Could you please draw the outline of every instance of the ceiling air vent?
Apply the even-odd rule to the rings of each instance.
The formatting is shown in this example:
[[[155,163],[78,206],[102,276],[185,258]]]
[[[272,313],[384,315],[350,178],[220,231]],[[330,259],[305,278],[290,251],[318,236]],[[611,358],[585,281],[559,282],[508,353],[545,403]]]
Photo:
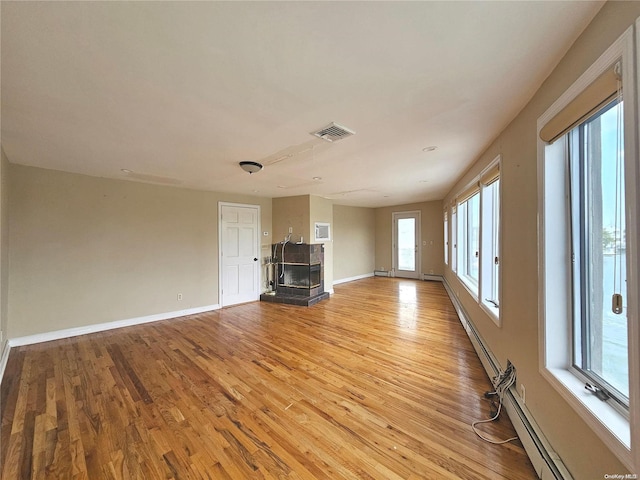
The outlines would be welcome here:
[[[331,142],[337,141],[353,135],[355,134],[355,132],[333,122],[332,123],[318,131],[310,133],[326,141]]]

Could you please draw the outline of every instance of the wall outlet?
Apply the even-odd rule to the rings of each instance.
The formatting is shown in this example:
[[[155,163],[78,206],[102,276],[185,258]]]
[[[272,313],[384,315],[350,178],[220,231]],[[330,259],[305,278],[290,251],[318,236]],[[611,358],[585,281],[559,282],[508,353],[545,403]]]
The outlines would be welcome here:
[[[182,293],[178,293],[177,295],[177,299],[178,301],[182,301],[183,299],[183,295]]]
[[[520,384],[520,394],[521,400],[523,404],[526,404],[526,392],[524,384]]]
[[[289,227],[288,232],[289,233],[291,234],[293,231],[292,227]]]

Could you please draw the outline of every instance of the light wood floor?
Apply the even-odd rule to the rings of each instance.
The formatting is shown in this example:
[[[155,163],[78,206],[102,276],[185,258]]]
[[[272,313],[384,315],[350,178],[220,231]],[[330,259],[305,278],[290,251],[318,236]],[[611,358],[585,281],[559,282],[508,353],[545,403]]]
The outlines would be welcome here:
[[[310,308],[256,302],[204,314],[12,349],[2,386],[2,479],[54,478],[67,479],[241,479],[245,478],[326,479],[534,479],[535,473],[519,441],[502,446],[485,443],[469,427],[473,420],[488,417],[489,404],[481,395],[492,387],[440,283],[384,278],[371,278],[336,286],[332,298]],[[515,434],[506,416],[484,429],[502,439]]]

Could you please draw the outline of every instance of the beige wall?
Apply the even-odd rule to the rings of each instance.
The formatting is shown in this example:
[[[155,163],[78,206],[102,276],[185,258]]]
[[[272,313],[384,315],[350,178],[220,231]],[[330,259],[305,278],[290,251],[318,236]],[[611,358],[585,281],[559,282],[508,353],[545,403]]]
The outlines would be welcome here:
[[[375,209],[367,208],[333,205],[333,228],[332,232],[334,253],[334,279],[339,280],[373,273],[375,269]]]
[[[608,2],[581,36],[525,108],[488,148],[445,198],[445,202],[451,202],[454,196],[498,154],[502,154],[501,186],[502,190],[502,289],[501,306],[502,328],[497,327],[465,290],[452,272],[447,268],[446,279],[456,292],[479,332],[503,366],[509,358],[517,368],[518,382],[526,385],[526,405],[575,479],[602,478],[606,474],[627,472],[623,466],[573,410],[539,373],[538,341],[537,238],[537,180],[536,123],[538,118],[599,56],[640,14],[640,2]]]
[[[421,246],[421,273],[426,274],[443,275],[444,271],[443,203],[439,201],[426,202],[389,207],[379,208],[375,210],[376,226],[375,249],[375,268],[390,271],[392,267],[392,247],[393,225],[392,214],[398,212],[421,211],[421,238],[423,242]]]
[[[325,291],[333,291],[334,269],[334,249],[333,240],[334,236],[333,211],[333,201],[322,197],[310,195],[309,199],[310,211],[309,233],[308,233],[310,241],[307,243],[322,243],[315,241],[315,222],[330,223],[330,233],[331,239],[324,242],[324,279]]]
[[[271,200],[106,179],[10,164],[11,187],[9,201],[11,212],[9,221],[10,231],[9,318],[8,333],[11,338],[57,330],[218,304],[218,202],[223,201],[261,205],[261,230],[271,232]],[[177,293],[183,293],[183,301],[177,301]]]
[[[9,284],[8,280],[9,268],[9,232],[8,228],[9,210],[9,183],[8,179],[9,171],[9,165],[8,160],[3,149],[0,147],[1,160],[0,167],[0,330],[2,333],[2,342],[0,342],[0,355],[2,354],[5,343],[8,337],[8,298]]]
[[[273,210],[273,241],[277,243],[282,242],[289,232],[290,227],[292,232],[291,241],[298,242],[302,236],[306,243],[311,243],[312,239],[308,236],[310,227],[309,204],[309,195],[298,196],[275,198],[272,200]]]
[[[315,243],[315,222],[333,223],[333,202],[318,196],[306,195],[300,196],[273,198],[273,215],[274,237],[276,242],[281,242],[288,233],[290,227],[292,231],[291,242],[297,242],[302,241],[309,244]],[[333,283],[333,246],[332,241],[324,242],[324,279],[325,291],[331,291]]]

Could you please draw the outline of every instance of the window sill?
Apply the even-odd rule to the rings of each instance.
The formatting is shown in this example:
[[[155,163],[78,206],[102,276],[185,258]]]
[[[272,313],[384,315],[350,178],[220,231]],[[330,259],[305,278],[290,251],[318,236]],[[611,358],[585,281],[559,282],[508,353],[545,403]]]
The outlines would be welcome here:
[[[468,292],[472,295],[474,299],[478,300],[478,288],[475,280],[470,277],[462,275],[457,275],[462,284]]]
[[[578,414],[598,435],[605,444],[625,463],[628,468],[633,469],[633,464],[630,449],[630,421],[607,402],[602,401],[585,389],[585,382],[579,378],[571,371],[565,368],[547,368],[542,369],[542,374]]]
[[[502,326],[501,325],[500,316],[499,312],[500,312],[499,308],[490,303],[483,301],[480,302],[481,307],[489,316],[498,327]]]

